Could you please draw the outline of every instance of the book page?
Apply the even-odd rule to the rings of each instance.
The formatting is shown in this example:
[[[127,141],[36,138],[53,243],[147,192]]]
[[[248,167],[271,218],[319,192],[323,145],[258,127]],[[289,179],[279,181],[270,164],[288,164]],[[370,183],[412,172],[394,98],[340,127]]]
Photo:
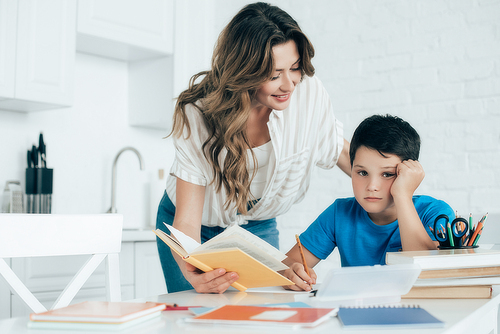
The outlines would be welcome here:
[[[192,255],[199,253],[203,253],[203,251],[210,250],[232,248],[237,248],[244,252],[273,270],[276,271],[288,269],[289,268],[280,261],[280,260],[273,257],[264,250],[256,246],[247,240],[240,237],[240,235],[231,235],[230,237],[224,238],[218,238],[217,242],[213,242],[211,243],[207,242],[197,249]],[[209,240],[212,241],[213,239]]]
[[[157,229],[153,231],[162,241],[181,257],[185,258],[188,254],[180,244],[174,237],[172,237],[163,231],[163,230]]]
[[[201,245],[197,241],[187,235],[179,230],[165,223],[164,222],[165,225],[170,231],[187,253],[189,254],[199,247]]]
[[[200,253],[206,250],[229,248],[238,248],[275,271],[288,269],[289,268],[281,262],[287,256],[260,238],[247,231],[238,225],[234,225],[228,228],[223,232],[201,245],[196,241],[174,227],[164,223],[178,242],[188,254],[193,254]]]
[[[248,231],[238,225],[234,225],[229,227],[222,233],[213,238],[205,243],[204,245],[207,243],[217,242],[217,240],[224,238],[228,238],[234,235],[236,235],[244,239],[249,243],[254,245],[269,255],[281,261],[285,259],[286,255],[262,239]]]

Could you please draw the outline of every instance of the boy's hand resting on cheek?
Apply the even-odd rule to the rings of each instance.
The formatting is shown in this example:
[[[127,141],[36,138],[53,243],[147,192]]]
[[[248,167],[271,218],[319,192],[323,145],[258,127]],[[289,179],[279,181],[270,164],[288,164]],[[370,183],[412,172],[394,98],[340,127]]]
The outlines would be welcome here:
[[[423,168],[419,162],[414,160],[405,160],[398,164],[396,172],[396,178],[392,185],[391,190],[391,195],[395,198],[402,198],[406,197],[411,199],[415,191],[418,187],[422,181],[425,175]]]
[[[311,291],[311,285],[315,284],[317,277],[313,269],[309,267],[310,276],[308,276],[302,264],[303,263],[295,262],[289,265],[289,269],[278,272],[295,283],[295,285],[283,286],[285,289],[299,291]]]

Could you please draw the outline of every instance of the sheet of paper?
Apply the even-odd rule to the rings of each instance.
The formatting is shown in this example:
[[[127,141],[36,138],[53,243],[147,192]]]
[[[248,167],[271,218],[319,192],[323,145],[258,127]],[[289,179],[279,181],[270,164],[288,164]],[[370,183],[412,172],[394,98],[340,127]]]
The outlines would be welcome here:
[[[265,311],[259,314],[250,317],[250,319],[257,320],[270,320],[281,321],[287,319],[296,314],[297,314],[297,311],[291,311],[293,310],[288,311],[282,310],[273,311],[275,310],[271,310],[269,311]]]
[[[182,246],[186,251],[189,254],[201,245],[200,243],[199,243],[195,240],[182,232],[171,226],[165,223],[164,222],[165,225],[170,231],[175,238],[180,242]]]

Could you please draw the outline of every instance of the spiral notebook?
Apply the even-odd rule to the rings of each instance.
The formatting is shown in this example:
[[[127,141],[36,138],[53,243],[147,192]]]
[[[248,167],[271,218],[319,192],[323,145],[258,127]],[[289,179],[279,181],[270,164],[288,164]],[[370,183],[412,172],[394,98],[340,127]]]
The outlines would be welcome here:
[[[368,329],[391,328],[426,328],[443,327],[446,323],[436,318],[424,309],[417,306],[367,306],[365,307],[352,307],[340,308],[337,315],[344,328],[349,329]]]

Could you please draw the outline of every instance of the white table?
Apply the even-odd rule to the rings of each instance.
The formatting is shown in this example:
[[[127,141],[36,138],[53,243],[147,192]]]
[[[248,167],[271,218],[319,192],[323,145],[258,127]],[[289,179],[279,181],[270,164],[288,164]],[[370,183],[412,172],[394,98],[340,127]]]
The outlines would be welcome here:
[[[369,330],[356,331],[356,330],[343,331],[338,319],[334,318],[314,328],[296,330],[297,333],[339,333],[364,334],[368,333],[381,334],[417,333],[428,334],[482,334],[497,333],[497,318],[500,299],[500,287],[494,290],[492,299],[427,299],[403,300],[401,304],[419,305],[447,324],[444,328],[391,330],[386,329],[373,331]],[[177,333],[212,333],[216,334],[225,333],[271,333],[275,334],[284,333],[290,334],[290,329],[266,326],[254,327],[210,325],[187,324],[181,320],[190,315],[189,311],[165,311],[160,318],[120,332],[137,334],[142,333],[154,334]],[[199,294],[193,291],[168,294],[141,299],[136,301],[153,301],[171,303],[188,306],[208,306],[212,307],[228,304],[256,304],[290,302],[297,299],[304,300],[304,295],[269,293],[254,293],[228,292],[219,295],[209,294]],[[26,326],[29,317],[19,317],[0,321],[0,333],[5,334],[54,334],[67,334],[72,333],[81,334],[94,333],[96,332],[52,330],[29,330]],[[314,305],[314,297],[309,304]]]

